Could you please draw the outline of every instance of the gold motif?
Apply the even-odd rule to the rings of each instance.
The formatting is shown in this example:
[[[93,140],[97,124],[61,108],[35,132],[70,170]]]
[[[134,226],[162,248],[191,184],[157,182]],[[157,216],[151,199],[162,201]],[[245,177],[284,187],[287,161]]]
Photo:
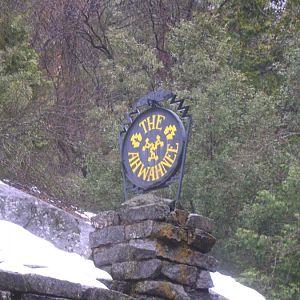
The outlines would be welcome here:
[[[168,127],[167,125],[164,131],[165,136],[166,135],[167,140],[172,140],[174,138],[176,131],[177,130],[175,125],[169,125]]]
[[[156,149],[157,151],[158,147],[163,147],[165,142],[161,141],[161,137],[158,135],[156,136],[156,140],[153,144],[153,142],[149,142],[149,138],[146,138],[145,143],[145,144],[142,149],[143,151],[148,150],[150,151],[150,156],[148,157],[148,161],[149,163],[152,159],[153,160],[157,161],[159,158],[157,154],[156,153]]]
[[[130,140],[132,144],[133,149],[134,148],[138,148],[140,145],[141,140],[142,142],[142,137],[141,133],[137,133],[133,134]]]

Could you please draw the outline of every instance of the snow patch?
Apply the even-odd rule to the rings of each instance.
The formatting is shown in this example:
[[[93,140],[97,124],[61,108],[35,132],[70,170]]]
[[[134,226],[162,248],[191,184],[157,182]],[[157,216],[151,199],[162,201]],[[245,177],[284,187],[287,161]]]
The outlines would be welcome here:
[[[106,289],[108,288],[96,279],[112,280],[112,277],[106,272],[95,267],[93,262],[84,258],[77,254],[64,251],[57,248],[51,243],[36,236],[26,230],[22,227],[7,221],[0,220],[0,270],[9,271],[24,274],[35,274],[81,284],[81,285]]]
[[[230,300],[265,300],[265,297],[264,297],[256,291],[237,282],[236,280],[229,276],[224,275],[218,272],[212,272],[210,273],[214,286],[214,287],[209,290],[213,292],[220,295]]]
[[[91,219],[92,218],[96,216],[96,214],[91,212],[81,212],[78,210],[75,211],[75,212],[78,216],[82,217],[82,218],[90,221]]]

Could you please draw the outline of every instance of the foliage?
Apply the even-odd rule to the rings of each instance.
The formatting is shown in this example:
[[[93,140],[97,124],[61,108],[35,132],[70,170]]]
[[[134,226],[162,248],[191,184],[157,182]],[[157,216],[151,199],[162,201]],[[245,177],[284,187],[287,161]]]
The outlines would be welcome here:
[[[190,97],[194,110],[193,114],[194,126],[191,138],[191,149],[188,161],[187,174],[193,174],[186,189],[188,193],[185,198],[192,198],[195,206],[201,211],[217,219],[220,225],[226,222],[228,227],[222,228],[228,232],[241,206],[241,196],[247,203],[255,194],[255,187],[261,184],[254,176],[259,172],[263,176],[265,155],[271,160],[269,148],[273,145],[271,129],[277,122],[273,99],[249,86],[245,77],[241,72],[235,70],[226,64],[227,58],[230,54],[230,49],[227,45],[226,35],[223,30],[215,26],[214,20],[206,15],[175,29],[171,41],[172,54],[179,58],[172,70],[176,80],[173,84],[180,95]],[[182,49],[182,37],[189,41],[189,47]],[[260,154],[252,152],[260,148]],[[214,41],[210,43],[210,37]],[[225,237],[224,232],[220,235]],[[219,42],[215,37],[219,37]]]
[[[235,254],[240,258],[237,260],[243,271],[241,274],[245,281],[250,281],[259,288],[272,299],[296,299],[300,296],[299,273],[299,247],[300,243],[299,236],[300,220],[299,211],[300,181],[299,183],[300,167],[299,162],[292,162],[288,176],[277,189],[275,192],[265,191],[259,192],[256,202],[251,205],[245,206],[241,212],[241,216],[244,221],[237,230],[233,242],[234,245],[239,247],[239,251]]]
[[[93,211],[114,209],[122,202],[122,182],[118,148],[116,136],[118,136],[118,123],[109,116],[105,115],[108,111],[99,109],[99,110],[89,114],[89,121],[101,118],[103,122],[101,128],[90,136],[86,136],[85,143],[81,148],[85,156],[81,163],[84,169],[85,175],[81,176],[76,175],[71,178],[71,185],[69,184],[73,189],[69,191],[77,205],[81,207]],[[98,140],[98,147],[92,150],[87,146],[91,143],[89,139],[94,139]]]
[[[235,45],[224,30],[216,25],[214,18],[207,15],[195,16],[192,22],[184,22],[172,32],[169,43],[175,62],[172,69],[174,80],[173,86],[182,97],[189,97],[194,108],[193,117],[194,123],[188,160],[184,198],[188,206],[215,219],[218,228],[216,233],[219,240],[219,248],[215,252],[217,256],[223,258],[224,268],[228,269],[228,262],[231,269],[241,273],[241,280],[246,279],[272,299],[296,299],[299,292],[297,270],[299,270],[298,258],[299,238],[298,240],[299,223],[296,213],[300,208],[290,204],[297,202],[298,194],[293,190],[289,204],[272,197],[272,192],[290,180],[289,174],[294,166],[290,159],[296,154],[295,162],[299,157],[299,143],[295,141],[295,134],[285,126],[292,126],[291,120],[299,120],[297,105],[299,98],[297,94],[298,86],[293,79],[297,71],[297,47],[285,51],[288,56],[287,63],[281,62],[286,66],[275,77],[280,78],[284,72],[286,80],[282,80],[282,90],[275,91],[273,96],[269,96],[249,78],[249,73],[244,71],[245,63],[239,72],[236,65],[230,66],[226,63],[232,59],[232,49]],[[291,104],[285,113],[279,107],[284,99]],[[262,197],[268,193],[270,202],[261,201]],[[291,93],[286,99],[287,89]]]
[[[3,115],[17,114],[19,115],[28,105],[34,96],[34,87],[40,83],[40,73],[38,67],[38,57],[35,51],[29,47],[29,41],[20,16],[16,16],[9,20],[6,18],[2,18],[0,25],[2,29],[0,55],[1,65],[0,74],[1,78],[0,87],[1,94],[0,111]],[[8,41],[5,45],[4,41]]]
[[[1,168],[0,172],[2,176],[6,175],[5,171],[10,170],[9,175],[16,174],[21,174],[20,169],[27,167],[28,173],[31,167],[27,165],[32,148],[34,148],[35,136],[37,134],[36,125],[39,118],[39,113],[33,113],[32,110],[37,104],[37,91],[42,82],[42,77],[38,65],[38,56],[36,52],[29,44],[29,33],[23,18],[19,15],[2,8],[2,12],[0,18],[0,87],[0,135],[1,143],[0,148],[2,154],[0,160],[2,165],[11,166],[8,168]]]

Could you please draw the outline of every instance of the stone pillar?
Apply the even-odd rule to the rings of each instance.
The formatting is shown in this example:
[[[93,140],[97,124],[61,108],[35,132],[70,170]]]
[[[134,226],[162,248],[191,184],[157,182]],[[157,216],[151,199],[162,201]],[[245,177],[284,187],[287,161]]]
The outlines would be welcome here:
[[[208,271],[216,271],[217,263],[215,258],[207,254],[215,243],[215,238],[210,234],[213,229],[213,223],[211,219],[195,214],[190,214],[184,210],[173,209],[174,201],[158,198],[152,195],[140,195],[124,203],[119,211],[107,211],[99,214],[92,220],[95,230],[90,236],[90,242],[94,262],[96,266],[106,270],[112,275],[114,281],[110,284],[110,288],[129,295],[140,300],[170,299],[175,300],[211,299],[207,289],[213,285]]]

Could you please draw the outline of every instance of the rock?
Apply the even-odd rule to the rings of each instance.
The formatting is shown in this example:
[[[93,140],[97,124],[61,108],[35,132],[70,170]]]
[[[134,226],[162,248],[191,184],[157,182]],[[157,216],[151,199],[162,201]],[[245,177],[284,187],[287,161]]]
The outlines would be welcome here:
[[[189,249],[187,246],[178,244],[170,244],[168,245],[162,242],[155,240],[146,239],[142,240],[133,240],[128,243],[142,249],[147,249],[151,251],[155,251],[156,257],[160,257],[176,263],[185,264],[198,267],[207,270],[211,271],[215,271],[218,264],[217,260],[213,257],[203,253]]]
[[[0,185],[0,219],[12,222],[21,226],[38,236],[49,241],[59,248],[66,251],[77,253],[86,257],[90,257],[91,251],[89,245],[89,233],[94,230],[91,225],[81,219],[77,218],[70,214],[47,203],[35,197],[25,193],[7,185]]]
[[[171,212],[169,219],[170,222],[174,224],[184,226],[186,224],[189,214],[186,210],[176,209],[175,210]]]
[[[90,244],[91,248],[93,248],[98,247],[102,245],[106,245],[114,243],[120,243],[125,241],[125,227],[121,225],[117,226],[112,226],[99,229],[94,232],[93,231],[90,235]]]
[[[213,300],[228,300],[228,299],[216,293],[215,292],[210,290],[210,298],[208,299]]]
[[[123,224],[130,224],[145,220],[163,220],[169,215],[170,211],[170,210],[169,206],[165,204],[161,204],[157,203],[158,204],[151,204],[134,207],[131,207],[124,209],[120,212],[120,217],[122,225]]]
[[[194,267],[182,264],[176,264],[165,261],[162,268],[161,273],[172,281],[173,281],[182,285],[185,285],[194,286],[196,282],[197,276],[197,271],[198,271],[196,267]]]
[[[19,298],[12,298],[12,300],[14,299],[23,300],[70,300],[67,298],[60,298],[56,297],[46,296],[31,294],[24,294],[20,296],[16,296]]]
[[[153,229],[153,225],[154,221],[152,220],[146,220],[141,222],[130,225],[125,226],[125,235],[127,240],[134,239],[138,239],[147,237],[151,236]]]
[[[26,288],[30,293],[39,294],[50,295],[68,298],[81,299],[83,290],[81,284],[73,283],[52,278],[43,277],[38,275],[32,274],[26,274],[22,276],[24,277],[26,284]]]
[[[213,283],[210,274],[210,272],[204,270],[200,270],[197,276],[196,287],[198,289],[207,289],[211,287],[213,287]]]
[[[207,290],[201,290],[203,291],[197,290],[195,290],[188,287],[186,287],[185,290],[188,295],[190,300],[212,300],[211,296]]]
[[[23,275],[15,273],[9,272],[7,272],[0,270],[0,290],[8,291],[12,292],[16,291],[17,292],[22,291],[26,291],[26,285],[24,280],[23,279]]]
[[[49,278],[34,274],[26,274],[24,275],[16,273],[0,271],[0,289],[7,290],[14,292],[24,292],[34,294],[39,294],[59,297],[66,298],[81,299],[82,295],[83,289],[80,284],[72,283],[52,278]]]
[[[21,300],[63,300],[74,300],[78,299],[93,300],[134,300],[130,297],[121,293],[109,290],[96,288],[88,288],[79,284],[33,274],[27,274],[23,275],[21,274],[3,271],[0,270],[0,290],[9,291],[12,296],[12,300],[18,299]]]
[[[101,266],[101,270],[103,270],[110,274],[111,274],[111,265],[107,265],[105,266]],[[110,280],[109,282],[111,282]]]
[[[164,300],[164,299],[159,297],[155,297],[143,295],[138,295],[134,297],[136,298],[134,299],[139,300]]]
[[[164,281],[142,281],[144,282],[139,282],[135,285],[134,292],[138,294],[145,294],[150,296],[154,296],[161,297],[166,299],[175,300],[190,300],[190,299],[185,291],[182,286],[168,282]]]
[[[152,254],[153,252],[156,257],[157,252],[156,247],[156,243],[151,240],[146,239],[142,240],[142,239],[140,240],[133,240],[129,241],[129,245],[137,249],[142,250],[150,251]]]
[[[105,211],[98,213],[95,217],[91,218],[91,222],[93,226],[97,229],[101,229],[105,227],[111,226],[115,226],[120,224],[119,214],[116,212],[111,210],[109,211]]]
[[[122,209],[126,209],[131,207],[135,207],[144,205],[153,204],[164,204],[169,206],[171,210],[173,210],[175,206],[175,200],[161,198],[153,194],[147,193],[149,194],[144,194],[138,195],[125,202],[122,203],[121,206]]]
[[[154,238],[169,240],[180,242],[187,242],[187,233],[185,229],[168,223],[154,221],[152,220],[148,220],[130,225],[125,226],[125,233],[126,239],[138,239],[151,237]]]
[[[12,294],[12,293],[8,291],[0,291],[0,300],[11,300],[14,298],[11,298],[15,296],[13,295]]]
[[[210,234],[202,230],[196,228],[194,231],[189,231],[188,238],[188,244],[194,248],[202,252],[202,253],[206,253],[210,251],[214,245],[216,241],[215,237],[214,237]]]
[[[97,267],[101,267],[105,265],[110,264],[117,262],[121,262],[130,260],[132,259],[132,255],[131,248],[128,244],[118,244],[114,245],[97,248],[93,250],[93,258],[94,262]]]
[[[155,248],[149,248],[149,244],[137,243],[131,243],[127,244],[118,244],[94,249],[93,254],[94,261],[96,266],[100,267],[104,265],[120,262],[135,260],[138,260],[154,258],[156,256],[156,252]]]
[[[187,227],[192,228],[197,228],[206,232],[210,233],[213,231],[215,224],[214,226],[214,222],[212,219],[196,214],[189,214],[186,224]]]
[[[125,294],[130,294],[131,287],[131,283],[126,281],[114,280],[100,280],[108,289],[119,292]]]
[[[186,264],[192,266],[196,266],[203,269],[211,271],[215,271],[218,264],[215,258],[206,254],[196,251],[194,251],[189,248],[185,246],[177,245],[166,245],[158,242],[154,242],[156,247],[157,255],[158,257],[162,257],[171,261],[179,263]]]
[[[156,238],[158,239],[170,241],[182,242],[186,242],[187,240],[187,233],[185,229],[168,223],[154,223],[152,234],[151,236]]]
[[[99,289],[89,288],[91,289],[87,289],[83,294],[83,295],[82,299],[87,300],[135,300],[135,299],[127,295],[122,294],[116,291],[112,291],[103,289]]]
[[[159,275],[162,264],[162,262],[158,259],[153,259],[149,260],[137,261],[132,261],[120,263],[116,263],[112,265],[112,272],[111,274],[114,279],[121,280],[136,280],[151,279],[157,277],[157,275]]]

